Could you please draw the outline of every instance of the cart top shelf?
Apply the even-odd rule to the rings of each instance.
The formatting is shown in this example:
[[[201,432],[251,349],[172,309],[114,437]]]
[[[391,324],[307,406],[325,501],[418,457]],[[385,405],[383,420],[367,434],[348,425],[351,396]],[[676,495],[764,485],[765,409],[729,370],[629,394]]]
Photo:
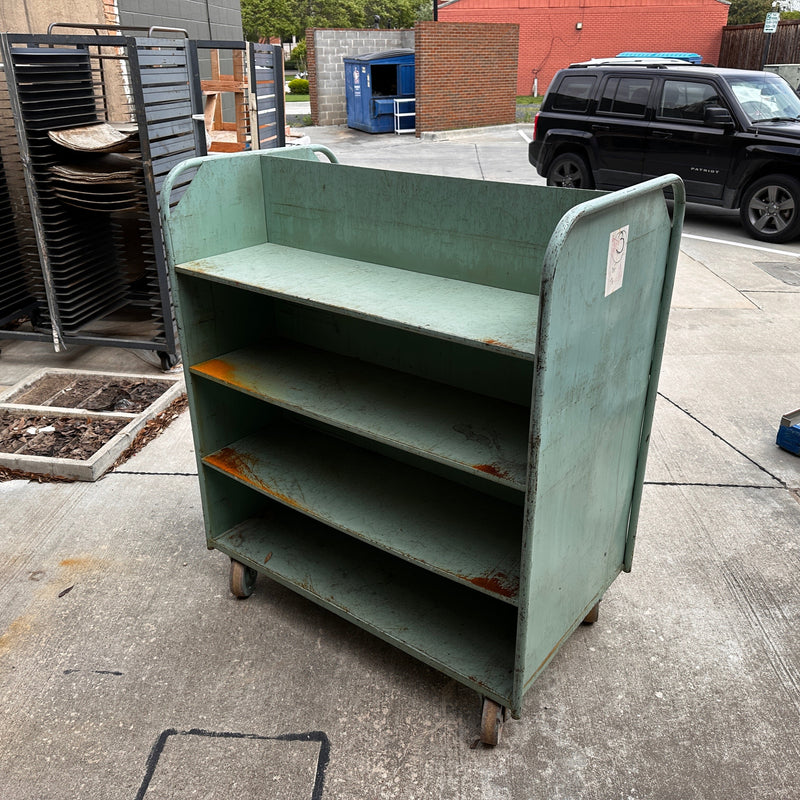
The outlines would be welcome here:
[[[535,348],[538,296],[319,253],[267,243],[181,264],[177,271],[293,301],[454,341],[532,360]]]
[[[538,296],[545,253],[554,229],[568,209],[598,194],[587,190],[562,191],[543,187],[380,170],[319,162],[311,148],[291,148],[281,151],[235,154],[222,158],[186,161],[171,176],[162,205],[175,266],[230,253],[266,244],[306,250],[310,255],[303,259],[298,253],[285,254],[295,260],[285,264],[285,271],[317,269],[322,262],[314,254],[347,259],[348,264],[330,262],[338,280],[370,268],[354,262],[382,266],[380,282],[404,280],[386,268],[412,273],[393,293],[392,303],[405,291],[405,302],[432,306],[441,299],[441,284],[417,282],[425,275],[513,292]],[[191,199],[171,210],[169,192],[179,176],[201,163],[202,167],[192,180]],[[535,327],[536,319],[528,314],[527,323]],[[451,283],[452,291],[467,291]],[[435,293],[428,302],[428,287]],[[476,288],[478,306],[482,302]]]

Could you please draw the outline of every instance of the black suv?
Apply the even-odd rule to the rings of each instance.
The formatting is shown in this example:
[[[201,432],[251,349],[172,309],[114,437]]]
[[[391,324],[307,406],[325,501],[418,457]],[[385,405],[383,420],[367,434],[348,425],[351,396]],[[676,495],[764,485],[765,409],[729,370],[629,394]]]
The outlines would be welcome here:
[[[578,63],[556,73],[534,122],[534,139],[529,146],[529,160],[550,185],[615,190],[664,173],[678,173],[685,182],[688,200],[729,208],[738,208],[743,226],[754,239],[783,243],[800,235],[800,98],[784,80],[773,73],[698,66],[666,59],[614,59]]]

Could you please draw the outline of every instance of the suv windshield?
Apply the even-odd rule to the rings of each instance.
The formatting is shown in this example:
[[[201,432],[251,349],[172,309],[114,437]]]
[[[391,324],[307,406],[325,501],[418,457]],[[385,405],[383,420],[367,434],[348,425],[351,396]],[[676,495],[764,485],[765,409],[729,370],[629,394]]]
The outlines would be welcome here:
[[[800,99],[784,80],[773,74],[761,73],[762,74],[730,77],[726,79],[742,108],[752,123],[771,121],[800,120]]]

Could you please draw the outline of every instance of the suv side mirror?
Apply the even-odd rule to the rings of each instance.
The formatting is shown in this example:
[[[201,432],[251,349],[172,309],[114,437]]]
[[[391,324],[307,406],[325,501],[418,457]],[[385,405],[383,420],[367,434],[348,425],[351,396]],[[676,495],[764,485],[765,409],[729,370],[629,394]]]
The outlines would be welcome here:
[[[725,128],[734,126],[734,121],[730,112],[725,108],[717,106],[712,106],[705,109],[703,121],[705,125],[712,127],[720,127]]]

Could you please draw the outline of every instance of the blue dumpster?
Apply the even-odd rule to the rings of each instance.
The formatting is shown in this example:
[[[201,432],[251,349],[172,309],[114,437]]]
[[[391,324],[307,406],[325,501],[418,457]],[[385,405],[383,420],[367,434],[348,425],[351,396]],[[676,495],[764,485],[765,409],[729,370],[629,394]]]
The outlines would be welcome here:
[[[402,129],[413,130],[415,126],[414,116],[407,113],[414,111],[415,78],[415,55],[413,50],[399,49],[344,58],[347,113],[347,126],[371,133],[384,133],[395,131],[395,100],[400,99],[404,100],[402,111],[406,113],[398,119]]]

